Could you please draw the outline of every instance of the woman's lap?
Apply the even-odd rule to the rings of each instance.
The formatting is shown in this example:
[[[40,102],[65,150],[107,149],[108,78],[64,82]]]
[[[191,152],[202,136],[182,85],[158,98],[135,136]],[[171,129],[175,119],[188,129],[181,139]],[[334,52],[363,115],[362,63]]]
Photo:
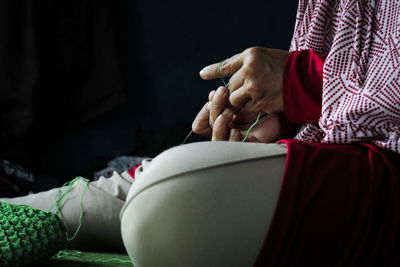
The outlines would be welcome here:
[[[121,212],[121,223],[122,235],[125,246],[136,266],[157,266],[161,264],[175,266],[248,266],[253,264],[261,247],[271,221],[278,198],[286,161],[286,147],[281,144],[268,144],[217,142],[201,142],[173,148],[162,153],[151,161],[144,162],[143,166],[136,171],[136,181],[130,190],[125,204]]]

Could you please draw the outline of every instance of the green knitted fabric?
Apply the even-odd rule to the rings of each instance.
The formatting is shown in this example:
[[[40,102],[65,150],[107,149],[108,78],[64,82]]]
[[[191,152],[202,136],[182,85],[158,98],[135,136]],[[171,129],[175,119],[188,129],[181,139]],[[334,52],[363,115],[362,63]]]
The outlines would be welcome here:
[[[3,202],[0,202],[0,266],[18,266],[42,259],[51,257],[66,246],[66,230],[64,224],[58,216],[52,213],[33,208],[23,205],[15,205]]]

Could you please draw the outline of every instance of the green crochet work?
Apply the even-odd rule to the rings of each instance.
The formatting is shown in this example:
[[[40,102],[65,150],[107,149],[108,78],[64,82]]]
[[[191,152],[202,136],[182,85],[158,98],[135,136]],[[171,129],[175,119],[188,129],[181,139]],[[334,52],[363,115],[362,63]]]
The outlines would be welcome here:
[[[66,248],[66,230],[64,224],[58,216],[50,212],[46,212],[23,205],[15,205],[3,202],[0,202],[0,266],[18,266],[39,260],[48,258],[52,256],[62,249]]]

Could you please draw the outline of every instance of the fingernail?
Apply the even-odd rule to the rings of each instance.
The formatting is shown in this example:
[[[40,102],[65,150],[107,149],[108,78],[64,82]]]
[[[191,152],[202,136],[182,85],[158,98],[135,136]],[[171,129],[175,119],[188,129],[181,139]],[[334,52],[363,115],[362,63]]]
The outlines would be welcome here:
[[[200,76],[204,77],[203,76],[207,73],[206,72],[204,67],[200,72],[200,74],[199,72]]]
[[[223,94],[227,92],[227,89],[224,87],[222,86],[217,89],[218,94]]]

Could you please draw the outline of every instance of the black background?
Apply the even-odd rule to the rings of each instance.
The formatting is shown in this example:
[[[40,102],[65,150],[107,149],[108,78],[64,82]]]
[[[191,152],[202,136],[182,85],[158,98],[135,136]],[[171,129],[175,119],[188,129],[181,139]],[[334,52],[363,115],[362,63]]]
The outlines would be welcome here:
[[[117,1],[84,0],[80,1],[10,1],[0,1],[0,38],[0,130],[1,134],[0,157],[22,165],[37,174],[50,176],[61,182],[72,179],[76,175],[90,175],[92,171],[104,167],[105,162],[119,155],[154,156],[162,150],[179,143],[190,130],[191,123],[198,111],[205,104],[209,92],[221,85],[221,81],[202,81],[197,73],[205,66],[220,61],[254,45],[288,50],[294,27],[297,2],[288,0],[272,1],[251,0],[211,1],[151,1],[147,0]]]

